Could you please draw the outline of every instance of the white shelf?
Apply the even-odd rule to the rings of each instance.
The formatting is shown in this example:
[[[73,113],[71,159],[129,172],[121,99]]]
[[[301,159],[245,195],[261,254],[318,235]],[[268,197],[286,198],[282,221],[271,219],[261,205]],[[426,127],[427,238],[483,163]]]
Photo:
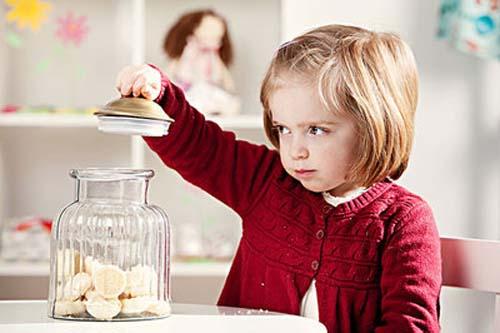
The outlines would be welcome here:
[[[171,271],[172,276],[202,276],[206,277],[208,276],[215,277],[219,276],[224,278],[229,272],[230,266],[230,262],[217,262],[197,263],[193,263],[173,262],[171,265],[172,273]]]
[[[191,277],[201,276],[206,277],[224,277],[229,273],[230,263],[226,262],[189,263],[181,262],[173,262],[171,265],[171,275],[174,277],[186,276]],[[0,261],[0,277],[5,276],[49,276],[49,262],[39,263],[15,262],[10,262]]]
[[[254,114],[250,115],[241,115],[229,117],[207,117],[208,120],[211,120],[219,124],[221,127],[231,129],[256,129],[263,128],[263,117],[259,114]]]
[[[27,263],[29,262],[10,262],[0,261],[0,276],[49,276],[49,263],[47,262]]]
[[[27,114],[8,114],[0,115],[0,126],[7,127],[97,127],[97,118],[90,115],[65,115],[43,114]]]
[[[0,116],[0,127],[46,127],[50,128],[55,127],[82,128],[93,127],[97,127],[97,118],[91,115],[78,115],[30,114],[4,114]],[[229,117],[207,117],[207,119],[214,121],[224,128],[231,129],[257,129],[262,128],[262,118],[259,114],[253,115],[241,115]]]

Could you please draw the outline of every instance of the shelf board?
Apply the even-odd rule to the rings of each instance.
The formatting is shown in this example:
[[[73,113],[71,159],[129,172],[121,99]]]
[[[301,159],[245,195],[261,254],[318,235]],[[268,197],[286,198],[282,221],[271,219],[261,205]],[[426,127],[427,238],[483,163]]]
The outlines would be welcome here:
[[[242,115],[227,117],[207,117],[207,120],[211,120],[219,124],[221,127],[231,129],[231,128],[244,129],[254,129],[263,128],[263,122],[261,114],[245,114],[247,115]]]
[[[224,277],[228,274],[230,266],[230,262],[209,262],[197,263],[173,262],[171,265],[171,275],[174,277],[184,276],[191,277],[201,276],[216,277]],[[0,260],[0,277],[11,276],[49,276],[49,262],[44,262],[37,263],[31,262],[8,262]]]
[[[205,276],[218,277],[216,276],[225,277],[229,272],[231,263],[227,262],[214,262],[194,263],[176,262],[171,263],[172,276]]]
[[[97,127],[97,118],[91,115],[79,115],[73,114],[69,115],[39,114],[34,114],[23,113],[19,114],[4,114],[0,115],[0,126],[9,127],[82,127]]]
[[[26,113],[14,114],[0,114],[0,127],[46,127],[50,128],[54,127],[71,128],[97,128],[97,118],[91,115],[61,114],[30,114]],[[208,120],[211,120],[219,124],[222,128],[231,129],[255,129],[262,128],[262,118],[259,114],[246,115],[240,115],[229,117],[207,117]]]

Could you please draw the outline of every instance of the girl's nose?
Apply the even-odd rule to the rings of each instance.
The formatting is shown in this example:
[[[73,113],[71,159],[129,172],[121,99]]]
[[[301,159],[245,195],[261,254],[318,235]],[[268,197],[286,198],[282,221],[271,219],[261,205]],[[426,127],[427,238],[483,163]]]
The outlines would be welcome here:
[[[297,160],[304,159],[308,158],[309,154],[307,147],[304,147],[306,146],[302,144],[297,142],[297,143],[292,144],[291,149],[291,155],[292,159]]]

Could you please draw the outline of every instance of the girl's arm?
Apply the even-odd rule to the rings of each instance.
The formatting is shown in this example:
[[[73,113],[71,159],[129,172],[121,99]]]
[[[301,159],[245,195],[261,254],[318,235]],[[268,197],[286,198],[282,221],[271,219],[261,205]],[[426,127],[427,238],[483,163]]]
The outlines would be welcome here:
[[[204,116],[188,104],[181,89],[172,84],[164,74],[157,67],[151,66],[161,73],[161,88],[159,96],[155,99],[169,116],[176,121],[171,125],[168,135],[160,138],[146,137],[144,139],[152,150],[156,152],[167,166],[176,170],[184,179],[206,191],[229,206],[242,216],[264,190],[272,172],[276,171],[279,164],[278,154],[263,145],[257,145],[241,140],[236,140],[234,133],[222,130],[216,123],[205,120]]]
[[[389,332],[439,332],[439,296],[441,284],[441,271],[440,240],[430,207],[424,201],[400,218],[394,226],[394,233],[390,236],[382,257],[382,265],[381,288],[382,295],[381,314],[381,321],[375,331],[376,333]]]

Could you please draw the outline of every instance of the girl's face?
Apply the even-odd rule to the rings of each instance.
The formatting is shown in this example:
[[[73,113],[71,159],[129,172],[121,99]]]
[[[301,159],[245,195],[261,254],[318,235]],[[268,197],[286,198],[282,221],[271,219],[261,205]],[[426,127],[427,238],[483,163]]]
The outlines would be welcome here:
[[[321,103],[317,90],[310,85],[289,81],[272,93],[269,101],[272,114],[273,124],[279,133],[280,155],[283,166],[290,175],[299,181],[307,189],[314,192],[322,192],[327,191],[336,196],[340,196],[353,189],[355,186],[346,182],[345,178],[354,159],[354,152],[356,141],[356,132],[354,122],[346,116],[335,115],[332,111],[326,110]]]

